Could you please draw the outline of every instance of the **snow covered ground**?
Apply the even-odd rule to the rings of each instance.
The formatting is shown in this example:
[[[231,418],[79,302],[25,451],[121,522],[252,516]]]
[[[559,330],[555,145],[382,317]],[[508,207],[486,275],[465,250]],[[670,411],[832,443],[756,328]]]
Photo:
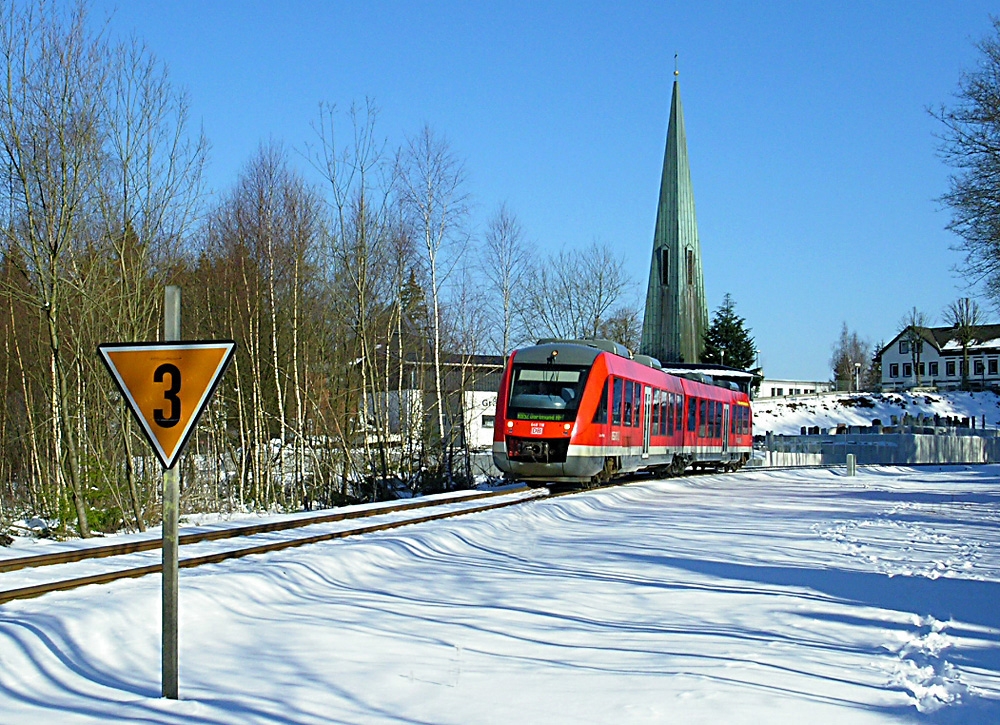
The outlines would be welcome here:
[[[1000,466],[907,469],[861,469],[854,479],[837,470],[757,471],[636,483],[181,572],[180,701],[159,699],[159,576],[97,586],[0,606],[0,723],[521,723],[1000,722]]]
[[[977,427],[981,425],[984,415],[988,428],[1000,428],[1000,398],[993,392],[971,392],[950,391],[922,394],[901,393],[821,394],[757,400],[753,402],[754,434],[763,434],[770,431],[776,434],[799,435],[802,426],[835,427],[839,424],[869,426],[875,418],[881,420],[883,425],[889,425],[893,415],[901,419],[904,414],[934,416],[975,417]]]

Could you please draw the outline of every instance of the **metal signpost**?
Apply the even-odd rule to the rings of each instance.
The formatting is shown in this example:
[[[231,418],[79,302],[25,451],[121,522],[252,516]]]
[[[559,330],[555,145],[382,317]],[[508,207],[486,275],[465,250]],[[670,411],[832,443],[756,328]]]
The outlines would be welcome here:
[[[204,408],[221,379],[235,352],[234,341],[180,341],[180,287],[168,286],[165,291],[164,343],[106,343],[98,347],[99,354],[163,466],[162,517],[162,697],[178,699],[178,525],[179,473],[175,465]]]

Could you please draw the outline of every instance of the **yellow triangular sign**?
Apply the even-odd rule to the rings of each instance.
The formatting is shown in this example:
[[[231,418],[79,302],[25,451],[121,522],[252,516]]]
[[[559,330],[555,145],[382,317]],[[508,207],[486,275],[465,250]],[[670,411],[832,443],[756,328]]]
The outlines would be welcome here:
[[[134,343],[108,343],[98,346],[98,352],[166,470],[173,466],[192,432],[201,413],[236,351],[234,341],[199,341],[195,342]]]

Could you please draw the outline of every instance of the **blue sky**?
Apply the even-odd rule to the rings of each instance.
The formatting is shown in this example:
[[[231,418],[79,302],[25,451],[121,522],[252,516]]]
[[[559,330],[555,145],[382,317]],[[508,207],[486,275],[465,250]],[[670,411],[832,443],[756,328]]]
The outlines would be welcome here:
[[[108,19],[112,36],[140,36],[190,94],[191,110],[212,144],[208,178],[211,188],[225,192],[262,141],[278,140],[294,151],[311,142],[320,101],[344,109],[371,96],[381,109],[379,130],[393,147],[429,123],[465,161],[475,205],[473,221],[479,230],[500,202],[508,203],[539,253],[585,247],[597,238],[621,250],[643,297],[652,243],[674,63],[677,54],[710,313],[729,291],[756,338],[766,375],[824,380],[830,377],[828,361],[843,321],[873,343],[893,337],[905,312],[915,305],[939,323],[944,305],[969,293],[952,269],[962,261],[945,226],[949,213],[935,200],[946,190],[949,171],[937,156],[939,126],[926,109],[952,100],[960,73],[977,63],[974,42],[988,34],[995,3],[967,0],[960,2],[380,2],[100,0],[91,6],[94,23]]]

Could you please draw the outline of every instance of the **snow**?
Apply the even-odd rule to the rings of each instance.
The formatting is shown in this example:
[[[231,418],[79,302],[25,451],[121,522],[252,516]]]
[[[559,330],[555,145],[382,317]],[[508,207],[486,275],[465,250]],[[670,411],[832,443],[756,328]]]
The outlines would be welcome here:
[[[863,468],[851,479],[842,470],[756,471],[640,482],[181,571],[180,701],[159,698],[160,577],[151,576],[0,605],[0,720],[4,723],[487,723],[806,722],[813,723],[1000,722],[1000,467]]]
[[[916,394],[910,393],[836,393],[753,400],[754,434],[770,432],[777,434],[799,435],[803,426],[817,426],[821,428],[834,428],[839,424],[854,426],[870,426],[875,418],[889,426],[893,414],[901,419],[903,414],[932,416],[975,417],[977,427],[981,425],[984,414],[988,429],[1000,426],[1000,397],[994,392],[970,392],[951,391]]]

